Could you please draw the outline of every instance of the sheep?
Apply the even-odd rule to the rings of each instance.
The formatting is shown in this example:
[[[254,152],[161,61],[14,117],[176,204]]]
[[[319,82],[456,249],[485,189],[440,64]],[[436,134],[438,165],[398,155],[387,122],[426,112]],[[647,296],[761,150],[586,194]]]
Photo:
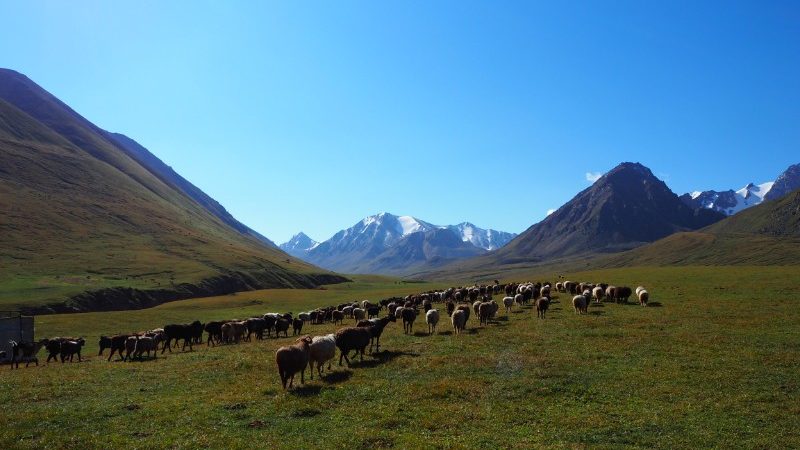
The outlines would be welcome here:
[[[296,335],[301,334],[304,322],[302,319],[298,318],[297,318],[292,321],[293,328],[293,335]]]
[[[354,307],[350,305],[351,306],[347,306],[342,309],[342,312],[345,316],[353,318],[352,317]]]
[[[448,300],[446,303],[446,308],[448,316],[451,316],[455,309],[455,303],[451,301]]]
[[[513,298],[509,296],[503,298],[503,303],[506,309],[507,314],[511,312],[513,307],[514,302],[514,298]]]
[[[82,361],[81,356],[81,348],[85,345],[85,341],[82,337],[76,340],[62,341],[61,345],[60,354],[60,359],[63,364],[68,357],[71,363],[75,354],[77,354],[80,363]]]
[[[521,294],[516,294],[514,297],[514,302],[518,305],[522,306],[524,302],[524,296]]]
[[[412,332],[413,324],[417,316],[417,311],[412,308],[404,308],[402,312],[402,317],[404,329],[404,334],[411,334]]]
[[[398,306],[395,310],[394,315],[396,319],[402,319],[402,313],[405,308],[404,306]]]
[[[182,351],[185,351],[187,344],[192,352],[192,345],[198,335],[202,337],[202,332],[204,328],[203,324],[199,321],[195,321],[190,324],[169,324],[164,327],[165,340],[162,350],[162,355],[167,348],[171,353],[171,346],[173,339],[177,345],[178,340],[182,339],[184,340]]]
[[[341,366],[343,357],[347,361],[348,367],[351,364],[348,355],[352,350],[356,350],[356,355],[360,355],[361,362],[363,359],[364,351],[371,341],[372,335],[372,327],[346,327],[339,330],[335,333],[335,342],[340,351],[339,365]]]
[[[288,337],[288,330],[291,324],[291,321],[284,318],[280,318],[275,322],[275,326],[276,338],[279,337],[279,333],[283,332],[285,337]]]
[[[221,328],[225,321],[211,321],[205,324],[204,328],[208,335],[207,342],[207,346],[218,343],[222,342],[222,332]],[[267,320],[264,320],[265,328]]]
[[[627,305],[628,300],[632,293],[631,287],[623,286],[616,289],[616,296],[617,302],[626,303]]]
[[[387,315],[386,317],[379,319],[375,319],[363,320],[358,323],[357,327],[371,327],[372,336],[370,340],[370,354],[372,351],[374,342],[376,352],[380,350],[380,338],[384,329],[389,322],[396,322],[395,316],[391,315]]]
[[[266,320],[260,317],[247,319],[245,322],[247,329],[245,340],[250,341],[251,334],[255,334],[257,340],[263,340],[263,333],[266,328]]]
[[[432,303],[430,299],[426,298],[425,298],[422,303],[425,313],[427,314],[428,311],[432,309]]]
[[[48,356],[46,362],[48,363],[52,360],[58,361],[60,353],[62,344],[65,341],[74,341],[79,338],[67,337],[56,337],[48,340],[49,341],[45,344],[45,348],[48,353]],[[101,348],[101,354],[102,352],[102,346]]]
[[[314,336],[309,348],[309,358],[311,378],[313,381],[314,365],[316,362],[318,375],[322,376],[323,364],[328,361],[328,370],[330,370],[331,360],[335,357],[336,347],[335,335],[333,333],[322,336]]]
[[[439,313],[437,309],[429,309],[426,313],[425,318],[429,328],[429,335],[434,333],[439,320]]]
[[[609,299],[609,301],[616,300],[617,296],[616,294],[617,292],[617,287],[612,285],[610,285],[606,287],[605,293],[605,297]]]
[[[379,315],[381,308],[378,306],[371,306],[366,310],[367,312],[367,318],[370,319],[375,318]]]
[[[303,336],[292,345],[280,347],[276,352],[276,362],[281,380],[283,389],[287,389],[287,381],[289,382],[288,388],[292,388],[294,378],[297,372],[301,372],[301,384],[304,384],[304,373],[309,361],[310,346],[313,341],[310,336]]]
[[[352,315],[356,322],[356,323],[361,320],[364,320],[366,315],[366,311],[364,309],[360,308],[354,308],[352,311]]]
[[[344,314],[343,312],[338,310],[334,310],[331,314],[332,320],[334,324],[340,324],[342,323],[344,318]]]
[[[228,344],[233,343],[239,343],[246,335],[248,330],[247,327],[246,322],[240,321],[232,321],[226,323],[222,325],[221,329],[223,337],[223,341]]]
[[[573,297],[573,305],[576,314],[583,314],[587,312],[587,308],[588,300],[584,295],[577,295]]]
[[[298,314],[298,319],[305,321],[303,322],[311,321],[311,313],[305,312],[303,313]]]
[[[464,311],[465,317],[465,327],[470,317],[471,311],[471,309],[469,305],[462,305],[464,304],[456,306],[458,307],[455,309]]]
[[[604,296],[604,289],[600,286],[596,286],[592,291],[592,296],[594,299],[596,303],[600,303]]]
[[[640,292],[641,291],[646,289],[642,286],[638,286],[634,291],[636,296],[638,297]]]
[[[125,341],[125,356],[123,357],[123,361],[132,361],[134,353],[135,355],[136,344],[139,338],[139,335],[132,335],[127,337]],[[163,350],[162,353],[163,355]]]
[[[538,318],[544,319],[547,311],[549,307],[550,301],[549,297],[542,297],[535,301],[535,305]]]
[[[484,302],[479,305],[479,310],[478,314],[480,325],[488,325],[489,320],[492,315],[494,311],[494,308],[491,302]]]
[[[8,342],[12,347],[11,369],[19,368],[19,362],[23,359],[27,368],[32,361],[38,366],[38,360],[37,355],[41,348],[48,343],[48,339],[44,339],[37,342],[17,342],[13,340],[9,340]]]
[[[647,306],[647,304],[649,300],[649,293],[646,289],[641,289],[638,293],[638,299],[641,306]]]
[[[550,285],[546,285],[541,288],[540,293],[539,295],[543,297],[550,297],[551,289]]]
[[[481,300],[477,300],[479,301],[475,301],[472,305],[472,308],[476,317],[480,317],[479,311],[480,307],[480,306],[483,302]]]
[[[451,317],[451,321],[456,335],[460,334],[464,330],[466,322],[466,313],[463,309],[459,309],[454,311]]]
[[[136,341],[134,353],[133,358],[137,358],[142,359],[142,354],[146,351],[149,359],[152,350],[155,358],[157,358],[157,349],[159,344],[163,338],[163,334],[156,334],[153,336],[147,336],[141,337]]]

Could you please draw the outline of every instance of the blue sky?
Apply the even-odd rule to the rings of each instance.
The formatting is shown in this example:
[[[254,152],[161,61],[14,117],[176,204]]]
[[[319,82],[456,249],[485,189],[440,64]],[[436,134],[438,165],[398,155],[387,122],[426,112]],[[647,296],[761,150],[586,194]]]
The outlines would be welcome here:
[[[639,161],[651,168],[678,194],[698,189],[725,189],[771,180],[800,156],[800,2],[531,2],[404,1],[400,2],[119,2],[0,2],[0,65],[24,73],[99,126],[134,138],[228,208],[240,220],[280,243],[301,229],[319,241],[369,215],[382,211],[413,215],[438,225],[469,221],[483,227],[520,232],[588,186],[587,173],[603,173],[622,161]]]

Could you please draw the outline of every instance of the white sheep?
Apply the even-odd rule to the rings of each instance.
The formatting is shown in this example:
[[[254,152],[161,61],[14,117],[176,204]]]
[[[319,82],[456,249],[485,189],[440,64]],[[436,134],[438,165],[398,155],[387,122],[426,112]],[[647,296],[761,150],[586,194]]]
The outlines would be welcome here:
[[[573,305],[576,314],[582,314],[587,312],[588,298],[583,295],[577,295],[573,297]]]
[[[426,314],[425,318],[427,323],[429,327],[429,335],[434,333],[440,317],[439,313],[437,309],[430,309]]]
[[[453,313],[451,318],[452,324],[454,328],[455,334],[460,334],[460,332],[464,330],[466,322],[466,314],[464,310],[457,309]]]
[[[604,289],[600,286],[596,286],[592,291],[592,297],[594,298],[595,302],[599,303],[602,299],[604,296]]]
[[[366,315],[366,311],[364,309],[360,308],[354,308],[352,311],[353,318],[355,319],[356,323],[361,320],[364,320]]]
[[[309,347],[309,351],[311,378],[313,381],[314,365],[316,362],[318,375],[322,376],[323,364],[328,361],[328,370],[330,370],[330,361],[335,357],[336,349],[335,335],[332,333],[326,335],[313,337],[312,342]]]
[[[649,300],[649,292],[642,288],[640,291],[637,287],[637,295],[639,302],[641,306],[647,306],[647,304]]]

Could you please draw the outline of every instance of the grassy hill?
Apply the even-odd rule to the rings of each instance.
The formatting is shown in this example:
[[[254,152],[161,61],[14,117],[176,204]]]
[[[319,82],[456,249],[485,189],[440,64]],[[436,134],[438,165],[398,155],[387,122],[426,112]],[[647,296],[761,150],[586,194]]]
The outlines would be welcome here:
[[[656,242],[621,254],[598,260],[596,265],[606,267],[620,267],[638,265],[800,265],[800,191],[796,191],[778,200],[768,201],[738,213],[724,220],[696,232],[678,233]]]
[[[291,337],[178,352],[142,362],[120,363],[96,357],[99,334],[155,328],[167,323],[240,317],[272,311],[298,311],[354,299],[375,299],[412,293],[449,284],[402,284],[372,277],[319,290],[272,290],[177,302],[137,311],[43,316],[37,319],[37,336],[80,335],[88,337],[84,363],[52,363],[15,371],[0,366],[0,403],[11,406],[0,411],[0,448],[254,448],[712,448],[799,448],[800,353],[797,340],[800,321],[793,295],[800,287],[796,268],[766,267],[672,267],[615,269],[567,274],[571,279],[647,285],[657,306],[604,304],[590,307],[588,315],[576,316],[561,297],[541,321],[530,308],[518,309],[481,328],[472,316],[466,333],[454,337],[446,321],[432,337],[419,318],[411,335],[403,335],[401,323],[389,324],[381,340],[383,351],[348,369],[335,366],[332,373],[307,385],[287,394],[281,388],[274,360],[274,350],[295,340]],[[314,336],[335,331],[337,325],[306,325],[303,331]],[[553,273],[518,273],[520,279],[552,278]]]
[[[234,228],[174,184],[168,183],[128,154],[100,130],[26,78],[9,70],[0,72],[0,210],[4,211],[0,226],[0,309],[20,308],[35,312],[133,308],[149,306],[168,300],[267,287],[309,287],[344,279],[291,257],[255,235]]]

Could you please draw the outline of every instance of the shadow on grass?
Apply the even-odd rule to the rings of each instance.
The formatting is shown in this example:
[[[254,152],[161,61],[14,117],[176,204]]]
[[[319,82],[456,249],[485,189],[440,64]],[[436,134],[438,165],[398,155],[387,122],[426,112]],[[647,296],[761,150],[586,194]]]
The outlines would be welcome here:
[[[443,331],[436,334],[444,336],[449,336],[453,334],[453,332],[451,331]]]
[[[494,322],[496,322],[500,321],[505,322],[509,320],[508,316],[499,316],[501,317],[496,317],[494,320]]]
[[[355,358],[351,358],[350,368],[369,368],[376,367],[391,361],[400,356],[407,356],[416,357],[421,356],[417,353],[401,351],[392,351],[384,350],[384,351],[372,354],[372,359],[368,359],[363,361],[356,361]]]
[[[520,314],[525,312],[525,311],[521,309],[517,309],[517,310],[510,311],[514,314]]]
[[[353,372],[349,370],[345,369],[346,370],[335,370],[327,373],[322,376],[321,380],[328,384],[336,384],[344,382],[348,380],[353,376]]]
[[[306,384],[299,386],[294,386],[292,389],[288,390],[288,394],[299,397],[303,397],[318,396],[322,389],[322,386],[318,385],[311,385]]]
[[[429,336],[428,332],[418,331],[413,333],[413,336],[418,337],[425,337]]]
[[[602,311],[589,311],[588,315],[599,316],[604,314],[604,312]]]
[[[654,301],[656,302],[649,302],[647,303],[647,307],[660,307],[664,306],[660,302]]]

